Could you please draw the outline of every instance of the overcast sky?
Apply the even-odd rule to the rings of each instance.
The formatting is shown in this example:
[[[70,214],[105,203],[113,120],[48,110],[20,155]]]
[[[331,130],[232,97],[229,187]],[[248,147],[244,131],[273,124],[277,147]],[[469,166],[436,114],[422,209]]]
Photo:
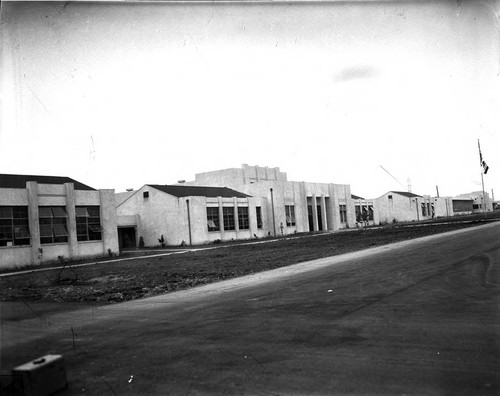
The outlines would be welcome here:
[[[38,174],[68,176],[97,188],[136,189],[147,183],[172,184],[180,179],[193,180],[195,173],[240,166],[244,164],[278,167],[293,181],[349,183],[354,194],[374,199],[389,190],[406,190],[409,177],[414,193],[436,195],[436,184],[442,197],[482,189],[477,143],[480,138],[483,157],[491,168],[485,178],[486,191],[500,199],[500,40],[497,1],[456,1],[435,2],[269,3],[156,3],[126,4],[58,2],[2,2],[1,116],[0,133],[0,173]]]

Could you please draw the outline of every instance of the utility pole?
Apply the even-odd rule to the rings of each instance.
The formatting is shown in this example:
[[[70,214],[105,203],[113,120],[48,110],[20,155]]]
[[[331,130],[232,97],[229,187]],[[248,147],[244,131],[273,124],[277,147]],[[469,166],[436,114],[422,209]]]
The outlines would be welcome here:
[[[437,184],[436,187],[437,196],[439,199],[439,190]]]

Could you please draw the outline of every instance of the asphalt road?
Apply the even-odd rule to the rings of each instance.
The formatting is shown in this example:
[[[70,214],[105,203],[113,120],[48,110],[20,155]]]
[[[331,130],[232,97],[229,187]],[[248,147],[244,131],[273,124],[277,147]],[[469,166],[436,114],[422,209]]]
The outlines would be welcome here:
[[[2,320],[1,356],[2,372],[47,353],[59,353],[65,356],[70,387],[63,394],[121,395],[154,394],[319,394],[500,395],[500,223],[487,225],[315,261],[162,296],[103,307],[47,316],[36,314],[36,305],[24,309],[33,310],[33,318]]]

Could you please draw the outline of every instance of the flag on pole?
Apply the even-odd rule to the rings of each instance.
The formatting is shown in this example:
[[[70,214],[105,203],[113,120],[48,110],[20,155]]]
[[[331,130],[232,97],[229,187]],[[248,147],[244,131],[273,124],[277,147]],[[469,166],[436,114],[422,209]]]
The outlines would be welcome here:
[[[489,169],[489,167],[483,159],[480,147],[479,138],[478,140],[479,155],[480,159],[480,165],[483,169],[483,173],[486,174]]]

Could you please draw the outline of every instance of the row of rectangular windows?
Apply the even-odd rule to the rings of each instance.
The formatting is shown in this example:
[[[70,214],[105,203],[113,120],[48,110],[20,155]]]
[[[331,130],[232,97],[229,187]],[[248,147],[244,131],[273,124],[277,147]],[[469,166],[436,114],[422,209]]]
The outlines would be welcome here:
[[[221,231],[219,216],[219,207],[207,207],[207,223],[208,231]],[[235,214],[234,207],[222,207],[223,226],[223,230],[230,231],[235,229]],[[249,212],[248,207],[238,207],[238,228],[241,230],[249,230]],[[260,230],[262,227],[262,220],[261,207],[256,207],[256,214],[257,226]]]
[[[31,237],[29,227],[28,207],[24,206],[0,206],[0,246],[21,246],[30,244]],[[44,206],[39,208],[40,241],[42,244],[55,243],[68,243],[67,213],[65,207],[57,206]],[[77,241],[90,241],[102,239],[102,230],[100,218],[100,210],[99,206],[80,206],[76,208]]]
[[[220,231],[219,211],[219,207],[207,207],[207,223],[208,231]],[[223,223],[223,229],[227,231],[235,230],[234,207],[222,207]],[[248,207],[238,207],[238,225],[240,230],[245,230],[249,229],[249,216]],[[287,226],[294,226],[296,225],[294,205],[285,205],[285,212]],[[261,207],[257,206],[256,211],[257,228],[261,230],[263,226],[262,219],[262,214]]]
[[[368,221],[373,221],[374,219],[374,215],[373,208],[372,204],[367,206],[369,207],[356,205],[355,209],[356,219],[357,222]]]
[[[219,207],[207,207],[207,221],[208,231],[220,231]],[[234,207],[222,207],[223,223],[223,229],[227,231],[235,230],[235,214]],[[249,229],[249,214],[248,207],[238,207],[238,226],[240,230],[244,230]],[[260,207],[256,207],[256,215],[259,220],[260,216]],[[262,227],[262,223],[258,221],[260,224],[260,228]]]

